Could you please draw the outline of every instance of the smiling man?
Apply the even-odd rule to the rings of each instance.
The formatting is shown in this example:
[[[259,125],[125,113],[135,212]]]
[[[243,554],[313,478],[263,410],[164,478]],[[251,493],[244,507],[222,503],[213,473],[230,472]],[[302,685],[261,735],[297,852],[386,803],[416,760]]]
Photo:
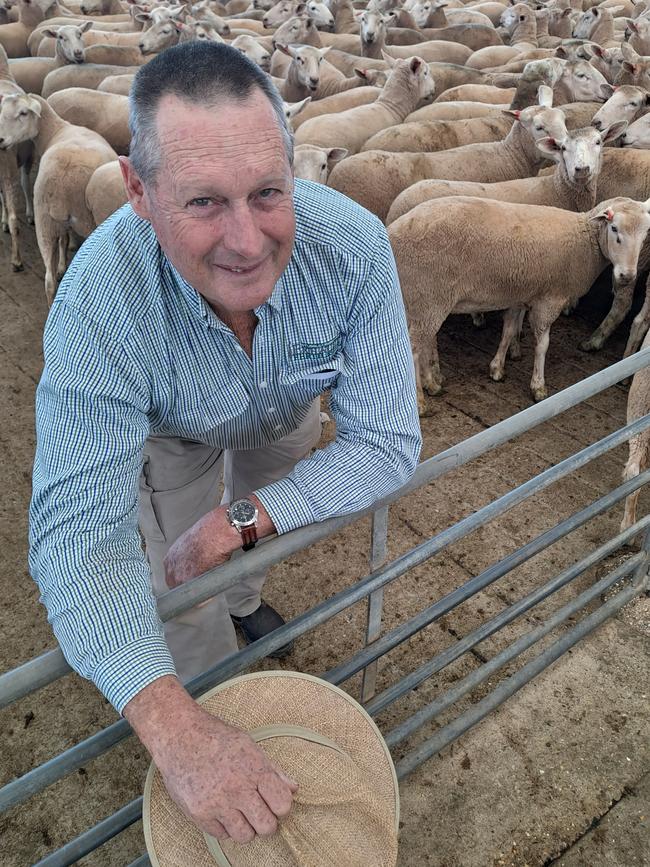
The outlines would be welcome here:
[[[130,203],[105,222],[81,248],[59,288],[45,330],[45,368],[37,395],[37,449],[31,517],[31,567],[57,637],[71,666],[95,683],[130,723],[157,763],[171,795],[200,828],[216,836],[246,841],[275,831],[277,818],[287,814],[296,786],[242,732],[205,713],[181,684],[238,649],[233,619],[250,642],[284,623],[280,615],[260,599],[264,575],[252,574],[235,587],[162,626],[154,597],[252,548],[258,539],[363,508],[402,485],[414,471],[421,445],[409,340],[393,258],[383,225],[338,192],[292,178],[292,142],[279,96],[265,75],[233,48],[195,42],[164,51],[137,73],[131,96],[132,153],[120,161]],[[334,443],[312,453],[320,434],[319,395],[328,388],[337,431]],[[218,486],[223,476],[224,496],[219,505]]]

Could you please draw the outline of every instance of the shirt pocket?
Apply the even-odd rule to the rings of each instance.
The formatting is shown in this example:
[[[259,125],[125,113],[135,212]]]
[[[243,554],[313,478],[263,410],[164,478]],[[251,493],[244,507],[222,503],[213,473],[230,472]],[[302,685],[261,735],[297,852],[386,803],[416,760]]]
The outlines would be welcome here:
[[[302,387],[318,393],[332,387],[340,375],[348,372],[348,365],[342,352],[331,359],[323,361],[307,361],[300,359],[288,360],[280,369],[279,381],[281,385]]]

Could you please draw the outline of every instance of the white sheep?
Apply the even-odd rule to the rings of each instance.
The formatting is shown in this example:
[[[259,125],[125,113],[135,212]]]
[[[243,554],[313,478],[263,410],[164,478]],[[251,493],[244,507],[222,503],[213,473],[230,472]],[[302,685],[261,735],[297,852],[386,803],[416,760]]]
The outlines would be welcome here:
[[[13,59],[9,61],[9,68],[16,81],[22,89],[28,92],[40,93],[46,76],[52,70],[71,64],[78,64],[83,62],[85,58],[85,49],[83,36],[92,26],[92,22],[88,22],[79,26],[71,25],[61,26],[57,30],[46,28],[43,32],[54,37],[55,41],[55,54],[54,58],[44,57],[34,57]]]
[[[632,423],[650,412],[650,368],[646,367],[638,371],[633,377],[628,397],[627,408],[627,424]],[[650,427],[646,429],[629,440],[629,455],[624,469],[623,478],[625,482],[634,478],[647,469],[650,455]],[[637,522],[636,514],[640,488],[626,498],[624,516],[620,527],[621,533]],[[643,350],[650,346],[650,330],[646,335],[642,345]]]
[[[409,319],[418,380],[419,406],[424,412],[424,393],[439,395],[442,385],[437,348],[437,333],[449,314],[507,310],[500,346],[489,368],[495,381],[503,378],[506,352],[519,327],[522,309],[528,310],[535,341],[535,362],[530,386],[534,401],[545,398],[544,364],[551,326],[566,305],[585,294],[610,261],[617,281],[627,281],[636,273],[638,257],[650,225],[650,203],[618,198],[600,204],[586,214],[539,206],[516,204],[461,196],[425,202],[413,209],[388,227]]]
[[[455,195],[477,197],[526,204],[541,205],[579,212],[588,211],[597,204],[597,185],[602,163],[602,154],[605,143],[617,139],[624,131],[628,122],[620,121],[601,131],[590,127],[567,131],[563,138],[544,138],[536,143],[537,149],[557,164],[553,174],[490,184],[460,181],[426,180],[413,185],[400,194],[393,203],[387,217],[387,225],[391,223],[422,202]]]
[[[357,153],[367,138],[384,128],[400,122],[421,102],[433,99],[435,85],[428,67],[420,57],[413,57],[409,60],[389,60],[392,71],[381,93],[372,104],[355,107],[335,115],[325,115],[303,122],[296,134],[296,142],[300,144],[306,143],[327,147],[345,147],[350,154]]]
[[[118,154],[128,155],[131,136],[128,121],[129,114],[128,97],[91,89],[74,87],[62,90],[51,95],[47,101],[58,116],[69,123],[85,127],[101,135]]]
[[[334,165],[347,156],[347,149],[335,147],[323,148],[308,144],[296,145],[294,152],[294,177],[309,180],[326,185],[330,173]]]
[[[346,194],[384,220],[396,196],[412,184],[427,178],[436,178],[452,180],[472,180],[487,183],[530,176],[536,173],[543,163],[543,158],[535,146],[535,141],[547,136],[561,138],[565,131],[565,117],[560,110],[549,107],[553,92],[548,88],[540,87],[540,105],[529,107],[514,115],[517,119],[504,141],[471,144],[449,150],[432,153],[396,153],[381,151],[369,151],[353,155],[334,168],[329,185]]]
[[[117,159],[117,154],[98,134],[83,127],[72,125],[58,117],[45,100],[38,96],[23,94],[5,96],[0,105],[0,148],[5,149],[31,139],[40,160],[39,169],[34,188],[35,227],[39,247],[45,266],[45,289],[48,303],[52,304],[58,281],[66,269],[66,251],[68,234],[71,230],[81,237],[87,237],[96,226],[85,200],[85,192],[88,181],[97,167],[106,162]]]
[[[86,205],[93,217],[94,222],[98,226],[113,213],[128,201],[119,162],[111,161],[99,166],[92,174],[86,187],[85,196]]]

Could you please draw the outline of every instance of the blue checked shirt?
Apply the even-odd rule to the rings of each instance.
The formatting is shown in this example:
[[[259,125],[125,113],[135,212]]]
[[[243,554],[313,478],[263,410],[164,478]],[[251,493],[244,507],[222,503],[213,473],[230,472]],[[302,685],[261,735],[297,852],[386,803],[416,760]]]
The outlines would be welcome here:
[[[258,319],[252,360],[199,294],[178,273],[163,254],[151,226],[125,205],[81,246],[59,289],[44,331],[45,367],[36,398],[37,441],[31,509],[30,566],[60,645],[72,668],[95,683],[120,712],[132,697],[156,678],[175,671],[159,620],[138,532],[138,485],[144,443],[149,434],[183,437],[228,449],[254,449],[280,439],[300,425],[315,397],[330,388],[337,440],[298,463],[287,477],[255,491],[280,533],[363,508],[407,482],[415,469],[421,444],[411,355],[403,304],[390,245],[381,222],[345,197],[320,185],[297,181],[294,195],[297,225],[293,256],[268,301],[255,310]]]

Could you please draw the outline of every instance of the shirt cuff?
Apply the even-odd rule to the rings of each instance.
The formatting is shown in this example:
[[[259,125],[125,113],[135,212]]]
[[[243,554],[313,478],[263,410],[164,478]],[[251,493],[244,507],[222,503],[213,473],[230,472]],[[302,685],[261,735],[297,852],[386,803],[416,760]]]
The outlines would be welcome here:
[[[93,673],[92,680],[120,714],[131,699],[143,689],[155,680],[166,675],[176,675],[176,671],[170,651],[163,637],[157,635],[142,638],[120,649],[99,664]]]
[[[278,534],[282,534],[298,528],[315,522],[317,518],[311,506],[294,481],[290,477],[285,477],[266,486],[254,492],[267,511],[276,528]]]

